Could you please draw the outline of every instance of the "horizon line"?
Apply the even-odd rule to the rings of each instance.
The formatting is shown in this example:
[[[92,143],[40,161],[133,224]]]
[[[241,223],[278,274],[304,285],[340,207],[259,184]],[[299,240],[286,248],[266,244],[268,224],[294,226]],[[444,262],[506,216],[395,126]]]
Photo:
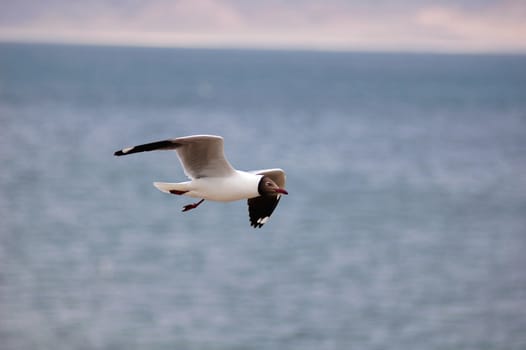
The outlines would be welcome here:
[[[22,39],[8,38],[0,38],[0,45],[31,45],[54,46],[68,46],[91,47],[126,48],[179,49],[249,51],[288,52],[351,53],[403,54],[428,55],[443,55],[486,56],[526,56],[526,50],[474,50],[430,49],[406,48],[394,49],[377,47],[373,48],[363,48],[322,47],[311,45],[243,45],[220,43],[216,44],[206,43],[163,43],[127,42],[87,40],[81,41],[26,38]]]

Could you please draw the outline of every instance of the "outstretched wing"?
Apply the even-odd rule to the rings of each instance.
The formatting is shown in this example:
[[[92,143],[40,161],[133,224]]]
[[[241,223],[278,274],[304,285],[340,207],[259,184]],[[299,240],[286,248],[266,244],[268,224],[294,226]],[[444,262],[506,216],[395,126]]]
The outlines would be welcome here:
[[[218,177],[227,176],[235,171],[224,155],[223,137],[211,135],[196,135],[185,137],[171,139],[149,143],[122,149],[113,154],[119,156],[135,153],[158,150],[175,150],[183,167],[185,173],[189,178],[194,179],[205,177]]]
[[[259,196],[254,198],[248,199],[249,216],[251,225],[255,228],[261,228],[266,223],[277,206],[281,198],[280,194],[273,196]],[[252,171],[251,173],[267,176],[273,180],[281,189],[285,187],[286,176],[285,173],[282,169],[267,169],[265,170]]]

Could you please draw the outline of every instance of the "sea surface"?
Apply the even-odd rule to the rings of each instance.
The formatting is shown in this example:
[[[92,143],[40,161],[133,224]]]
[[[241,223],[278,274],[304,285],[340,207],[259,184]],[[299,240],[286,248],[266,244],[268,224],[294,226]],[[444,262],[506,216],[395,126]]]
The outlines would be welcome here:
[[[358,350],[458,349],[489,350],[526,349],[526,56],[405,54],[178,49],[0,44],[0,349],[5,350],[46,349],[239,349]],[[235,167],[244,170],[279,167],[286,170],[289,195],[283,198],[271,219],[262,229],[250,228],[246,202],[224,203],[206,202],[192,212],[182,213],[181,208],[195,199],[167,195],[154,189],[152,181],[185,181],[184,174],[173,152],[151,152],[116,158],[112,152],[126,146],[192,134],[222,134],[227,157]]]

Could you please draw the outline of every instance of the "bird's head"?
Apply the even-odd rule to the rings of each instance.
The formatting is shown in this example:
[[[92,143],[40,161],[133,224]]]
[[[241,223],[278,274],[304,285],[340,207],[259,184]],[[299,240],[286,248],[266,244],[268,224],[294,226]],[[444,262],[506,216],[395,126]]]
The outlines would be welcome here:
[[[260,195],[265,196],[276,196],[282,194],[286,195],[289,193],[284,189],[279,187],[272,179],[267,176],[263,176],[260,181],[258,187],[258,191]]]

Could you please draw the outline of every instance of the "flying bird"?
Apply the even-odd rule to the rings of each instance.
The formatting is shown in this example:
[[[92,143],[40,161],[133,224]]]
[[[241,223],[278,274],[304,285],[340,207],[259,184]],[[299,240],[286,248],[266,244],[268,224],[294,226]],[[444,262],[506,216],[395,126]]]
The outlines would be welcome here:
[[[176,183],[154,182],[153,185],[158,189],[163,192],[175,195],[182,195],[201,199],[197,202],[183,206],[184,212],[197,208],[205,200],[225,202],[247,199],[250,223],[255,228],[261,228],[269,219],[280,200],[282,195],[289,194],[285,189],[286,173],[280,168],[251,171],[242,171],[234,169],[224,155],[224,143],[222,137],[213,135],[194,135],[144,144],[115,151],[114,156],[120,156],[147,151],[164,150],[175,150],[186,175],[190,181]]]

